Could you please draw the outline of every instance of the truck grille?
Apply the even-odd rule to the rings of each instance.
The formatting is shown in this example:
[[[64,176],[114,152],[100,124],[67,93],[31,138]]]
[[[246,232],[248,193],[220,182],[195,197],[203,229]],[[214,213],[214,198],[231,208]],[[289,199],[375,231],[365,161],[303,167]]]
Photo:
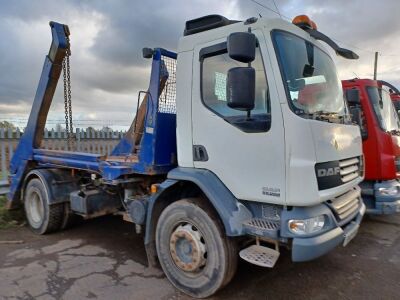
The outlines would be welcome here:
[[[331,200],[326,201],[334,212],[336,216],[339,220],[343,220],[353,214],[358,209],[360,202],[361,198],[360,193],[361,195],[361,190],[358,186],[344,194]]]
[[[339,186],[345,184],[363,176],[363,156],[358,156],[360,157],[355,157],[332,161],[316,163],[315,168],[318,186],[319,190],[323,190]]]
[[[346,183],[358,177],[360,173],[360,158],[356,157],[353,158],[341,160],[339,161],[340,173],[341,178],[343,183]]]

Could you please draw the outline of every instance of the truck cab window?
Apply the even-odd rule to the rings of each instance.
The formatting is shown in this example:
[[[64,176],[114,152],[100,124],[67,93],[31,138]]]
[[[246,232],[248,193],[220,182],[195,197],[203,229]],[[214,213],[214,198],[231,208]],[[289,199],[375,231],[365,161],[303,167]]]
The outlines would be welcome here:
[[[251,64],[256,71],[255,107],[251,112],[251,119],[246,121],[248,113],[230,108],[227,104],[226,92],[227,76],[228,70],[235,67],[243,67],[248,65],[234,60],[229,57],[228,53],[219,54],[205,58],[202,63],[202,99],[205,106],[209,109],[234,126],[246,132],[263,132],[268,130],[270,126],[270,100],[267,82],[263,63],[260,50],[261,49],[257,48],[255,61]]]
[[[400,131],[400,122],[398,116],[390,98],[390,94],[385,90],[376,87],[370,86],[367,89],[368,96],[374,110],[377,119],[382,130],[389,132],[394,131]]]
[[[275,30],[272,35],[277,56],[280,67],[284,80],[289,106],[296,114],[304,118],[311,118],[323,121],[327,121],[329,117],[342,117],[346,115],[345,102],[344,103],[342,88],[336,70],[335,64],[329,55],[315,45],[291,33]]]

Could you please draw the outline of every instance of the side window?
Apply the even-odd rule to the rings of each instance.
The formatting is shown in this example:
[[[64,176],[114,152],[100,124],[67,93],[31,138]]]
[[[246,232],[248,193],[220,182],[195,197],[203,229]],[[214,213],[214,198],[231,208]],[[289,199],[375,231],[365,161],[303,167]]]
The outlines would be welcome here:
[[[205,106],[225,120],[233,125],[246,132],[263,132],[269,130],[271,117],[270,114],[270,101],[267,81],[260,50],[257,47],[255,60],[250,64],[256,70],[255,107],[251,112],[251,118],[247,118],[247,112],[233,109],[227,106],[226,90],[227,74],[229,69],[236,67],[246,67],[246,64],[231,59],[226,51],[220,52],[214,55],[212,54],[203,59],[202,64],[202,100]]]

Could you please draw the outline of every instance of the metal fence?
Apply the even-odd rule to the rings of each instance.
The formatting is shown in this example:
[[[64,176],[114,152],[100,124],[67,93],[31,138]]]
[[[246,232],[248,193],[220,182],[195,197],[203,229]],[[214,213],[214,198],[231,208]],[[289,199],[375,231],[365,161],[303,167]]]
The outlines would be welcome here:
[[[104,155],[109,155],[112,150],[123,136],[126,133],[122,131],[115,131],[107,129],[101,130],[94,130],[92,129],[84,130],[77,128],[74,137],[74,147],[76,151],[81,152],[96,153]],[[4,194],[7,189],[6,185],[9,163],[23,132],[18,129],[17,130],[0,128],[0,195]],[[68,148],[66,132],[62,130],[49,130],[45,129],[41,148],[53,150],[67,150]]]

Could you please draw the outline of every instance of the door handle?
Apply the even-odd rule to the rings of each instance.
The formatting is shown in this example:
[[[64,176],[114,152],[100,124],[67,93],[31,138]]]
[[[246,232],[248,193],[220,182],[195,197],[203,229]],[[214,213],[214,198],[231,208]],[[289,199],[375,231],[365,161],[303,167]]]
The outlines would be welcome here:
[[[193,160],[196,161],[208,161],[208,154],[206,148],[202,145],[193,145]]]

